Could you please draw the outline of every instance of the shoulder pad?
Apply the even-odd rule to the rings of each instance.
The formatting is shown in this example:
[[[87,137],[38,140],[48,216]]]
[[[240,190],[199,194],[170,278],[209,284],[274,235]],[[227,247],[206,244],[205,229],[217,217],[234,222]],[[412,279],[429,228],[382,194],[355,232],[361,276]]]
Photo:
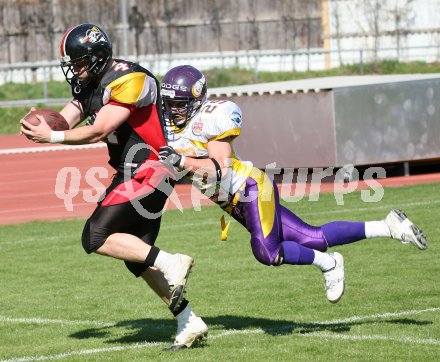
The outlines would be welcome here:
[[[202,117],[208,140],[215,140],[230,137],[237,137],[240,133],[242,122],[242,116],[240,108],[233,102],[225,100],[213,100],[215,101],[210,101],[205,104],[202,109]]]
[[[114,80],[106,86],[104,97],[107,97],[109,102],[110,101],[127,104],[134,104],[140,106],[144,106],[150,104],[154,101],[153,99],[157,93],[156,84],[154,80],[149,77],[145,72],[132,72],[121,76]],[[154,96],[152,98],[152,90]],[[104,99],[104,104],[106,103]]]

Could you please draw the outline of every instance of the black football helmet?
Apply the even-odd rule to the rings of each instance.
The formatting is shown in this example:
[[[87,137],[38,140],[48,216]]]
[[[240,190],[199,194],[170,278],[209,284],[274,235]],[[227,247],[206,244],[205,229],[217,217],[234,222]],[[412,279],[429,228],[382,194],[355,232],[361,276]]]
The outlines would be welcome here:
[[[110,39],[105,31],[100,27],[93,24],[87,23],[78,25],[67,30],[62,39],[60,48],[61,60],[60,64],[66,79],[69,84],[75,79],[79,86],[85,85],[81,82],[77,78],[79,70],[85,66],[85,68],[91,78],[95,78],[101,75],[109,63],[112,57],[112,45]]]
[[[207,98],[207,87],[205,78],[202,72],[190,65],[181,65],[173,68],[167,72],[163,78],[161,86],[161,94],[163,105],[164,113],[175,126],[182,128],[196,113]]]

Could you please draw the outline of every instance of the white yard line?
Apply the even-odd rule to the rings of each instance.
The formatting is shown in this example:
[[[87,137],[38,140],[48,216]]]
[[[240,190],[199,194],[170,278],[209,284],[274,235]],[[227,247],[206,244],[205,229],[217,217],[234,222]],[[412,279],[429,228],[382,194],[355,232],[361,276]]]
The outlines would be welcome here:
[[[407,315],[416,315],[431,312],[440,312],[440,307],[431,307],[429,308],[396,312],[390,312],[375,314],[364,316],[354,316],[343,319],[337,319],[325,321],[320,321],[296,323],[296,324],[307,325],[333,325],[347,323],[351,323],[364,320],[379,319],[394,317],[399,317]],[[0,315],[0,322],[36,324],[49,324],[72,325],[85,325],[112,326],[117,326],[118,322],[102,321],[78,320],[47,319],[38,317],[22,318],[13,318]]]
[[[95,143],[97,144],[78,145],[74,145],[52,146],[32,147],[16,148],[4,149],[0,150],[0,155],[12,155],[26,153],[52,152],[55,151],[67,151],[83,149],[90,149],[105,148],[107,144],[103,143]]]
[[[118,323],[114,322],[104,322],[85,320],[65,320],[55,319],[33,318],[12,318],[4,316],[0,316],[0,323],[28,324],[38,324],[47,325],[51,324],[66,325],[93,325],[97,326],[108,327],[114,326]]]
[[[423,344],[440,345],[440,340],[434,339],[424,339],[404,337],[393,337],[377,335],[355,335],[351,334],[349,335],[337,333],[312,332],[310,333],[305,333],[295,334],[301,337],[311,337],[327,339],[354,340],[387,340],[404,343]],[[233,335],[243,335],[260,334],[264,334],[266,330],[260,329],[247,329],[245,330],[228,330],[222,333],[209,337],[209,339],[216,339],[222,337]],[[272,329],[270,330],[276,332],[276,329]]]
[[[419,344],[440,345],[440,340],[434,339],[424,339],[405,337],[393,337],[378,335],[348,335],[333,333],[312,332],[314,333],[310,333],[300,334],[300,336],[305,337],[310,337],[328,339],[350,340],[363,341],[370,340],[374,340],[391,341],[404,343]]]
[[[436,312],[440,311],[440,307],[434,307],[418,310],[412,310],[397,312],[383,313],[379,314],[375,314],[367,316],[355,316],[344,319],[339,319],[322,322],[316,322],[312,324],[325,325],[330,325],[346,323],[350,323],[364,320],[375,319],[380,319],[392,317],[398,317],[408,315],[415,315],[428,312]]]
[[[67,357],[75,356],[88,355],[100,353],[132,350],[171,344],[167,342],[146,342],[144,343],[138,343],[127,346],[119,346],[104,348],[89,349],[72,351],[58,354],[43,356],[28,356],[4,360],[0,362],[25,362],[63,359]],[[440,340],[434,339],[424,339],[405,337],[393,337],[378,335],[352,335],[336,333],[313,332],[307,333],[295,334],[302,337],[329,339],[375,341],[373,340],[390,341],[404,343],[419,344],[440,345]],[[440,311],[440,307],[433,307],[424,309],[395,312],[383,313],[364,316],[353,316],[348,318],[325,321],[309,322],[303,323],[306,325],[328,325],[355,322],[360,320],[379,319],[393,317],[398,317],[408,315],[415,315],[430,312],[436,312]],[[32,318],[12,318],[0,316],[0,322],[16,323],[78,325],[116,326],[117,322],[105,322],[81,320],[67,320]],[[239,330],[235,329],[225,330],[220,330],[220,334],[210,335],[209,339],[216,339],[233,335],[262,334],[267,333],[262,328]],[[275,333],[278,329],[272,329]],[[286,329],[282,328],[279,331]]]
[[[30,356],[11,359],[5,360],[1,360],[0,362],[28,362],[35,361],[56,360],[63,359],[67,357],[86,355],[109,352],[125,351],[128,350],[139,349],[147,347],[157,346],[169,344],[164,342],[147,342],[143,343],[132,344],[129,346],[119,346],[104,348],[91,349],[72,351],[54,355],[42,356]]]

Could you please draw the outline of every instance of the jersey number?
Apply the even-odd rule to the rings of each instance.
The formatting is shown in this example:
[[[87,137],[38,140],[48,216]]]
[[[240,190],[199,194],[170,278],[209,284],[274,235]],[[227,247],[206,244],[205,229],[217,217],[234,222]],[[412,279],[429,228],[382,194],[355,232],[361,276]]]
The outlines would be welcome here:
[[[202,110],[202,114],[203,112],[207,113],[211,113],[218,107],[215,105],[206,105]]]
[[[202,110],[202,112],[211,113],[217,108],[217,104],[221,104],[226,102],[226,100],[213,100],[215,101],[210,101],[210,104],[206,105]],[[216,104],[213,104],[214,103]]]
[[[125,71],[127,71],[129,68],[127,64],[125,63],[119,63],[115,66],[114,71],[116,72],[120,70]]]

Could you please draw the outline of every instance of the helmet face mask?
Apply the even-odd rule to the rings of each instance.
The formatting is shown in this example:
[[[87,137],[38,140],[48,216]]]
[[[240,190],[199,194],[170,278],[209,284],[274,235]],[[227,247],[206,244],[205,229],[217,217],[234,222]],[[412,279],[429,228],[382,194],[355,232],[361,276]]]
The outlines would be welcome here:
[[[161,95],[163,103],[164,112],[171,123],[181,129],[197,112],[206,99],[207,92],[206,81],[204,75],[200,71],[193,67],[188,65],[184,65],[173,68],[164,75],[161,87]]]
[[[200,107],[203,102],[195,100],[189,97],[183,98],[174,98],[169,99],[165,97],[163,98],[163,102],[165,114],[167,114],[171,123],[180,128],[181,128],[193,117]]]
[[[93,24],[81,24],[68,30],[63,36],[60,49],[61,53],[61,60],[60,64],[63,72],[68,83],[74,82],[80,87],[89,83],[91,79],[98,77],[103,73],[112,58],[112,47],[110,39],[103,29]]]
[[[163,101],[168,115],[169,113],[169,117],[173,124],[179,127],[183,126],[187,121],[189,117],[187,116],[192,113],[192,108],[190,104],[190,99],[184,100],[169,100],[167,99]]]
[[[88,66],[90,62],[89,57],[85,55],[85,57],[71,61],[61,61],[61,67],[68,83],[71,84],[72,80],[75,79],[77,83],[89,83],[81,80],[81,76],[87,71],[88,73]]]

